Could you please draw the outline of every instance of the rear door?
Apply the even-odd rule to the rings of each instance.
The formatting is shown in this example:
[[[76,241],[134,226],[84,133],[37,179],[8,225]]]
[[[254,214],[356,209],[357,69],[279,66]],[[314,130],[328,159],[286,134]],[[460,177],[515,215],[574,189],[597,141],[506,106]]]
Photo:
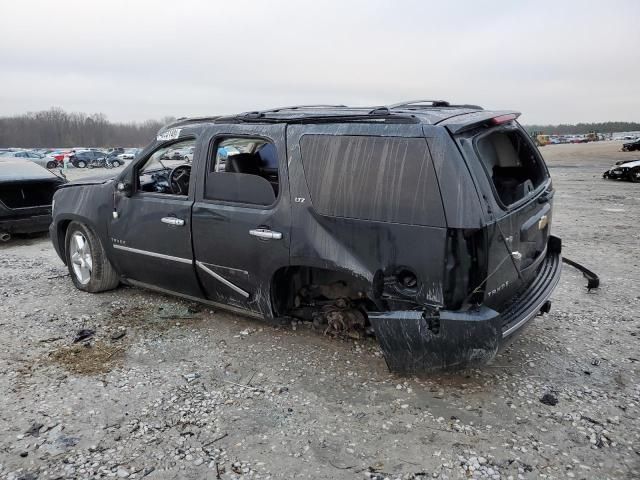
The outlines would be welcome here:
[[[289,264],[290,229],[290,204],[286,157],[285,124],[271,125],[223,125],[211,127],[207,159],[200,171],[192,217],[193,246],[197,274],[209,300],[259,315],[272,316],[270,289],[274,273]]]
[[[461,143],[470,168],[473,172],[486,205],[489,222],[487,229],[488,251],[487,277],[485,287],[485,304],[498,310],[509,300],[533,280],[541,263],[544,259],[551,226],[553,189],[544,160],[525,132],[514,121],[488,129],[477,129],[458,138]]]

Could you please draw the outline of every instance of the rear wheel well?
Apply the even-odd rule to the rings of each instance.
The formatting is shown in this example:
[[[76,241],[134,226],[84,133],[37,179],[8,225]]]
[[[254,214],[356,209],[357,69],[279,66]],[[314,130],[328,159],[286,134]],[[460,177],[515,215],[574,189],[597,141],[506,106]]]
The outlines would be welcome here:
[[[344,335],[354,338],[362,338],[369,323],[367,312],[377,310],[375,303],[369,298],[371,287],[370,282],[349,272],[308,266],[289,266],[279,270],[273,275],[271,293],[274,314],[278,317],[288,317],[299,320],[313,322],[314,326],[332,335]]]

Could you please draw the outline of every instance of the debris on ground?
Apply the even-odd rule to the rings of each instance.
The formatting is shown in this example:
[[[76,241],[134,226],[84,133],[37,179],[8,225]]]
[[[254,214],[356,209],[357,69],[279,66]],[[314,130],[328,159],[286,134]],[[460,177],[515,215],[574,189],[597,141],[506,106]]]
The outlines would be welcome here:
[[[546,405],[553,406],[557,405],[558,403],[558,398],[552,393],[546,393],[540,398],[540,402]]]
[[[191,382],[199,378],[200,378],[200,374],[197,372],[193,372],[195,373],[184,374],[182,375],[184,379],[188,382]]]
[[[119,363],[123,356],[124,348],[98,341],[92,344],[77,344],[70,346],[63,346],[50,354],[50,358],[56,363],[62,366],[66,369],[74,373],[89,375],[108,372]]]
[[[123,329],[116,332],[111,335],[111,340],[114,341],[118,340],[124,337],[126,334],[127,333],[125,329]]]
[[[73,340],[73,343],[78,343],[88,339],[94,336],[96,332],[92,329],[82,329],[78,331],[77,331],[75,336]]]

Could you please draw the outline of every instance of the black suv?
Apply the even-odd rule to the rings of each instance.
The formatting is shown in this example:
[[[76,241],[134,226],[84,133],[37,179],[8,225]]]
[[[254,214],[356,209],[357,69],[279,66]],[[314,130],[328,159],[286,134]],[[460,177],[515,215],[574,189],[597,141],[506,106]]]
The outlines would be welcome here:
[[[94,162],[104,160],[107,155],[103,152],[92,150],[80,151],[82,152],[75,153],[69,157],[69,160],[75,168],[85,168]]]
[[[624,143],[622,147],[622,151],[636,151],[640,150],[640,138],[639,138],[631,142],[625,143]]]
[[[328,334],[358,337],[371,331],[377,337],[391,371],[412,372],[484,362],[492,358],[504,341],[550,305],[548,300],[561,275],[560,239],[550,235],[553,189],[545,163],[513,112],[490,112],[473,105],[452,105],[444,101],[417,101],[381,107],[310,106],[290,107],[229,116],[183,120],[168,126],[117,178],[99,183],[68,183],[56,193],[51,239],[78,289],[96,292],[114,288],[121,282],[181,296],[256,317],[309,320]],[[167,151],[195,147],[192,162],[165,160]]]

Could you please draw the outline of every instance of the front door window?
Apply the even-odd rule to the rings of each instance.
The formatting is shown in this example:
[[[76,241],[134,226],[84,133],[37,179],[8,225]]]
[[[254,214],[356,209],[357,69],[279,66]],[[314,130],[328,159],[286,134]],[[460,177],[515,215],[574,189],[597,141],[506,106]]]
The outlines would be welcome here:
[[[187,196],[189,195],[192,154],[195,144],[195,139],[188,139],[157,149],[139,169],[137,177],[138,183],[137,187],[138,191]]]

